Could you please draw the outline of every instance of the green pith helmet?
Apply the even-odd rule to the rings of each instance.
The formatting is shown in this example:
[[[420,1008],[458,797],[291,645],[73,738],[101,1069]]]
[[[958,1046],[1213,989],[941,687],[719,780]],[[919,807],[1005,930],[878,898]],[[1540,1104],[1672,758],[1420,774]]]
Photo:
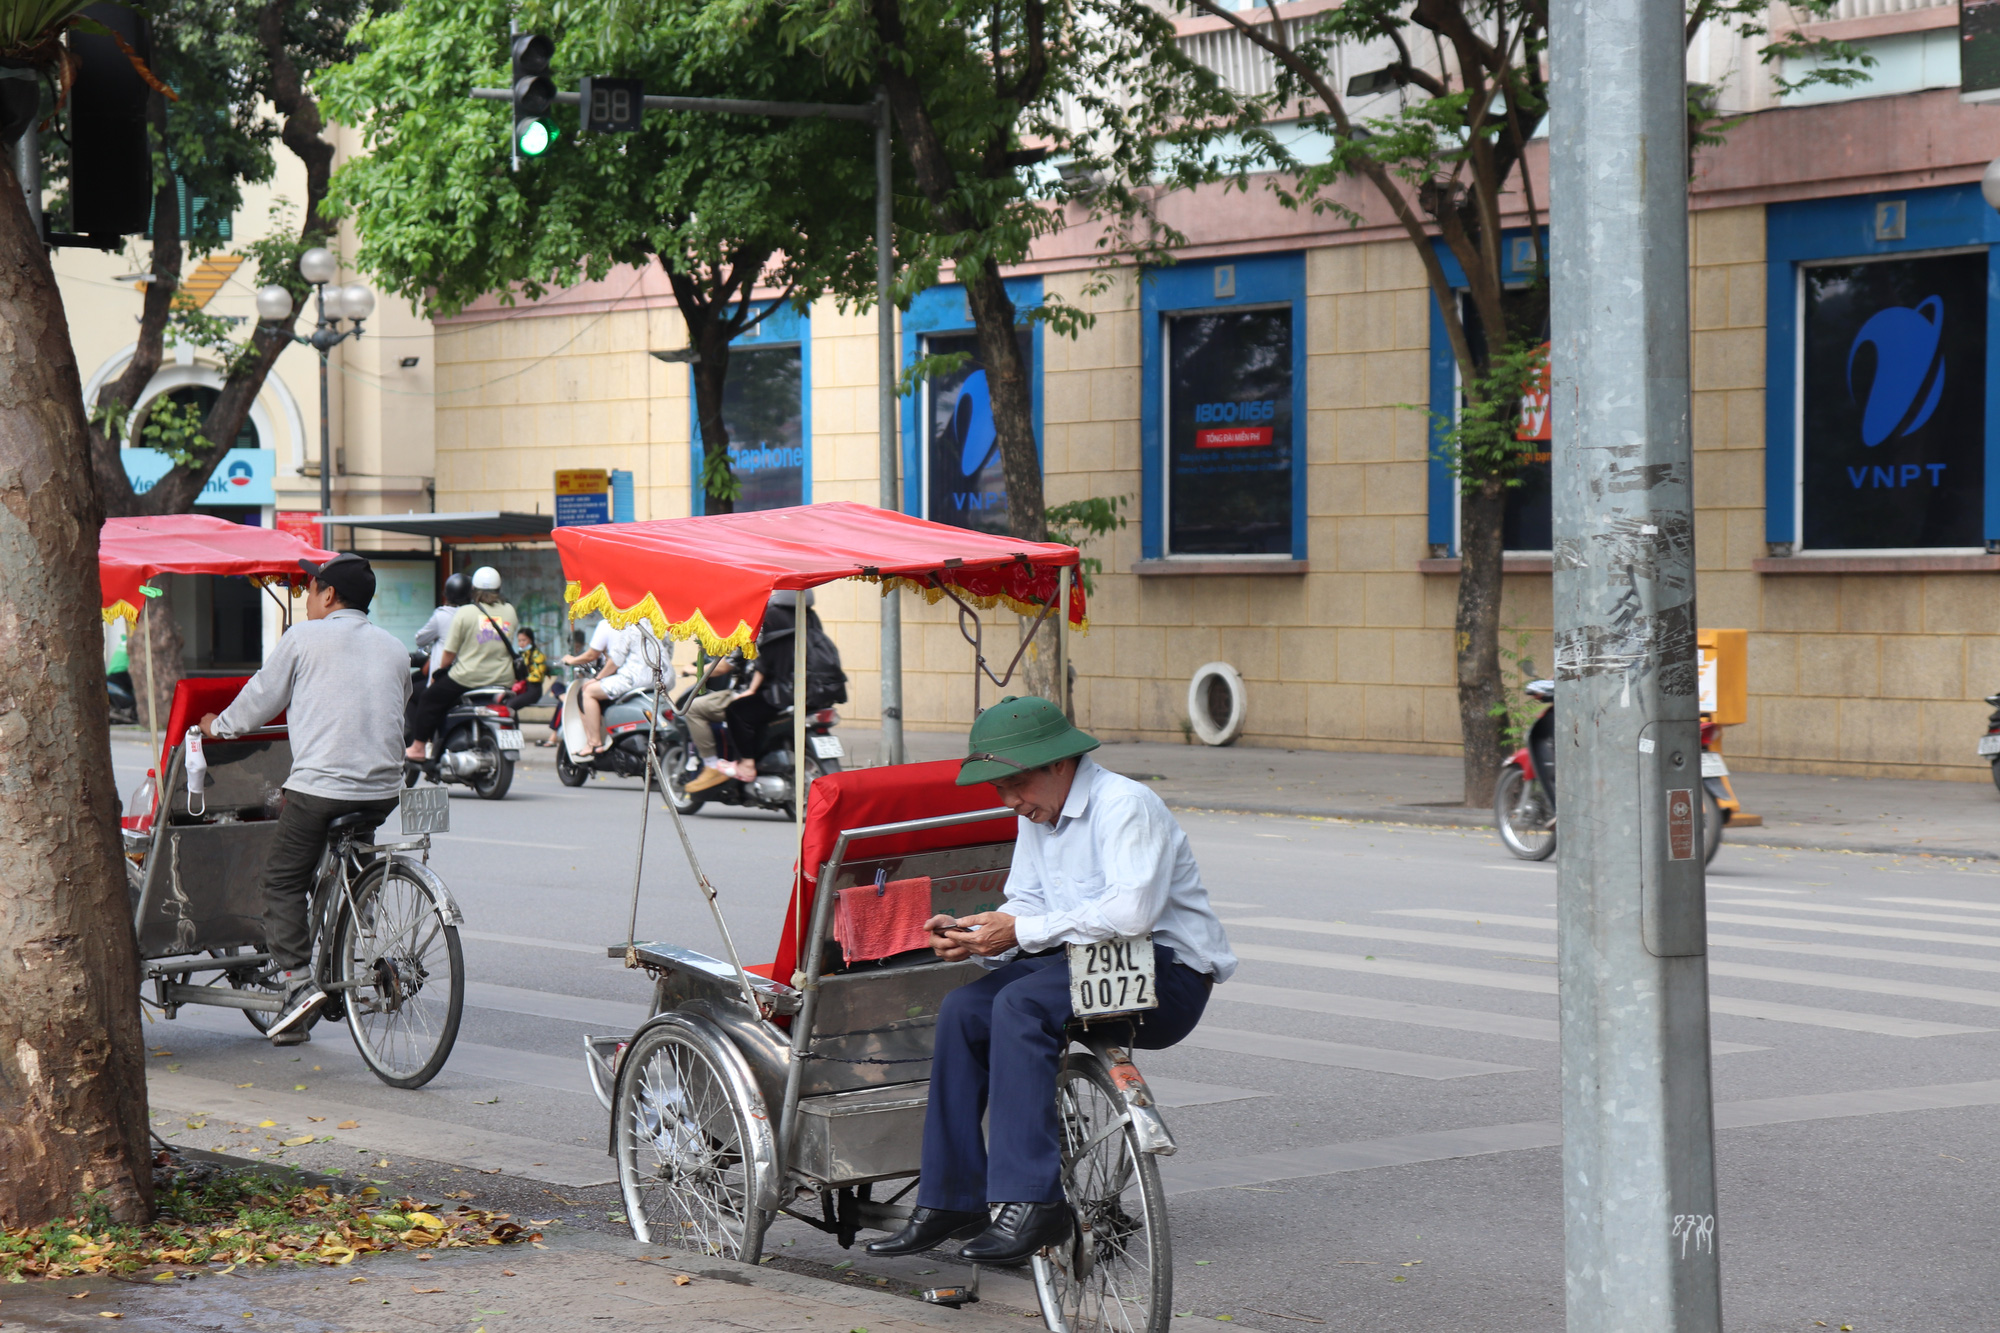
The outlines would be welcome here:
[[[1008,696],[982,713],[972,727],[968,741],[969,754],[956,780],[958,786],[972,785],[1035,769],[1061,759],[1081,755],[1100,746],[1100,741],[1072,725],[1057,705],[1043,698]]]

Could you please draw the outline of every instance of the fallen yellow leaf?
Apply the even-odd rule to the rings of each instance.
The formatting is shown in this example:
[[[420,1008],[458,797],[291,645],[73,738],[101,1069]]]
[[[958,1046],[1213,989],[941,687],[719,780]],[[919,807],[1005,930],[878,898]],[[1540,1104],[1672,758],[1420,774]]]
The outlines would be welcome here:
[[[235,1085],[238,1089],[245,1089],[253,1087],[253,1083],[246,1082],[246,1083]]]
[[[685,1286],[690,1284],[691,1280],[688,1276],[676,1274],[673,1280],[676,1286]]]
[[[269,1128],[276,1127],[277,1122],[274,1120],[267,1119],[258,1123],[257,1128]],[[239,1086],[251,1086],[247,1084]]]
[[[445,1290],[441,1288],[417,1288],[412,1285],[411,1290],[413,1294],[439,1294]]]
[[[349,1284],[366,1283],[369,1279],[364,1276],[358,1276],[349,1279]]]
[[[283,1146],[291,1147],[305,1145],[314,1141],[314,1135],[308,1134],[286,1139],[281,1141]]]
[[[320,1116],[309,1116],[305,1117],[311,1122],[318,1123],[325,1121],[326,1117]]]
[[[122,1318],[122,1312],[108,1311],[98,1311],[100,1317],[112,1319],[117,1319]]]
[[[360,1127],[359,1122],[354,1120],[347,1120],[338,1123],[337,1129],[346,1130],[356,1129]]]

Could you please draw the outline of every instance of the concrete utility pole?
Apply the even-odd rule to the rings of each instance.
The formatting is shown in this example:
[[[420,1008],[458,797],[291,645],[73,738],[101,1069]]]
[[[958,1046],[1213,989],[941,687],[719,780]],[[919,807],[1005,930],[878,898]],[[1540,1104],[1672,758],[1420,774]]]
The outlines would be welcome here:
[[[1681,0],[1560,0],[1550,14],[1552,315],[1554,390],[1554,571],[1566,1283],[1570,1333],[1717,1333],[1720,1329],[1698,734],[1690,426],[1685,82]]]

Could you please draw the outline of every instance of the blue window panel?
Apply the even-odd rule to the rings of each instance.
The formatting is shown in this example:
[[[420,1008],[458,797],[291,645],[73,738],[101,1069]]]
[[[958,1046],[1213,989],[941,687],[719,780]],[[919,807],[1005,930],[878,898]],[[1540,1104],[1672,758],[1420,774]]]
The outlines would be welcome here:
[[[1774,204],[1767,206],[1766,541],[1793,544],[1799,540],[1798,473],[1798,384],[1800,348],[1800,265],[1812,261],[1883,256],[2000,243],[2000,215],[1984,203],[1976,183],[1851,197]],[[1984,518],[1985,541],[2000,540],[2000,329],[1995,328],[1993,312],[2000,299],[2000,280],[1989,261],[1987,292]],[[1903,237],[1891,240],[1877,239],[1877,204],[1904,204]]]
[[[633,522],[635,517],[633,472],[627,470],[614,470],[610,471],[612,522],[617,523]]]
[[[1293,336],[1292,387],[1293,450],[1291,559],[1306,560],[1308,545],[1307,487],[1309,423],[1306,407],[1306,344],[1305,265],[1302,253],[1232,257],[1219,263],[1200,260],[1141,272],[1142,399],[1141,410],[1142,493],[1141,498],[1142,556],[1157,560],[1166,554],[1165,370],[1161,335],[1168,315],[1236,307],[1290,304]],[[1226,283],[1216,269],[1234,269]],[[1218,289],[1234,293],[1218,297]]]
[[[1429,375],[1429,454],[1427,468],[1428,519],[1427,543],[1448,548],[1451,555],[1458,555],[1456,482],[1447,457],[1445,433],[1456,419],[1458,388],[1456,360],[1434,295],[1430,300]],[[1533,253],[1526,227],[1502,233],[1503,283],[1525,283],[1530,281]],[[1432,241],[1448,283],[1456,293],[1468,285],[1462,268],[1443,240]],[[1546,257],[1548,231],[1543,227],[1540,240]]]
[[[971,332],[974,327],[962,284],[946,284],[927,289],[914,297],[901,322],[901,367],[906,372],[921,356],[921,340],[929,335]],[[924,512],[923,450],[927,444],[919,414],[922,394],[920,388],[901,396],[902,460],[902,512],[921,516]],[[1043,420],[1044,324],[1036,320],[1031,326],[1032,363],[1029,369],[1032,424],[1039,455],[1044,438]],[[1040,276],[1003,278],[1004,288],[1020,319],[1042,304],[1043,286]]]
[[[732,347],[751,348],[796,345],[800,351],[800,391],[801,443],[803,451],[800,503],[812,504],[812,343],[809,317],[786,304],[768,314],[746,334],[732,341]],[[706,495],[701,483],[703,464],[703,443],[690,366],[689,405],[691,428],[690,480],[691,514],[704,515]],[[767,308],[774,303],[765,302],[759,308]]]

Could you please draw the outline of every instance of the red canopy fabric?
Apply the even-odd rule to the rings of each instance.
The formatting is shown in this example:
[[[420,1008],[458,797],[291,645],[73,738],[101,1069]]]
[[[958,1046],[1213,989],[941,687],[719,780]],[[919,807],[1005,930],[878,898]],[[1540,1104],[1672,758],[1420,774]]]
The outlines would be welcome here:
[[[806,589],[844,578],[860,578],[909,589],[936,603],[947,585],[967,602],[982,607],[1004,604],[1021,614],[1036,615],[1058,596],[1058,569],[1080,565],[1075,547],[993,536],[851,502],[829,503],[723,515],[555,529],[553,534],[565,571],[572,617],[597,612],[619,628],[646,619],[663,638],[699,637],[710,654],[752,649],[771,592]],[[1073,578],[1067,615],[1079,629],[1087,625],[1084,589]]]
[[[179,514],[106,519],[100,538],[100,573],[104,621],[120,617],[135,621],[144,598],[139,586],[160,573],[198,573],[304,579],[298,560],[330,561],[336,553],[315,548],[291,534],[232,522],[209,515]]]
[[[802,858],[805,874],[797,875],[775,961],[749,970],[789,984],[798,965],[822,866],[830,859],[842,830],[996,808],[1001,804],[995,791],[988,783],[959,788],[955,783],[960,761],[946,760],[839,772],[816,778],[809,786]],[[922,832],[887,836],[850,844],[849,859],[865,859],[1015,840],[1017,825],[1013,820],[998,819]]]

